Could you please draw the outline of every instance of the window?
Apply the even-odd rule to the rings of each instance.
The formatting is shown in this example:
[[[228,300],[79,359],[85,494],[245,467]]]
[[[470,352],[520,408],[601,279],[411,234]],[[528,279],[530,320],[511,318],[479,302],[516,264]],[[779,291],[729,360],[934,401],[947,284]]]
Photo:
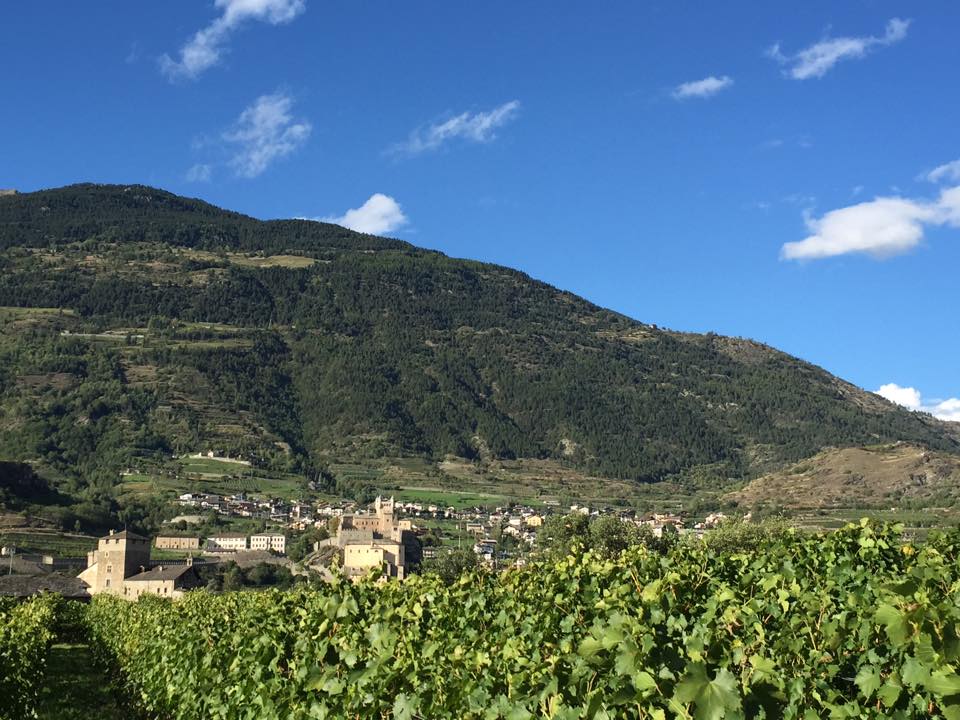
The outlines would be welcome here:
[[[113,571],[112,567],[113,566],[108,564],[106,568],[106,572],[109,574]]]
[[[108,578],[105,581],[105,587],[108,588],[111,586],[111,580],[112,579]]]

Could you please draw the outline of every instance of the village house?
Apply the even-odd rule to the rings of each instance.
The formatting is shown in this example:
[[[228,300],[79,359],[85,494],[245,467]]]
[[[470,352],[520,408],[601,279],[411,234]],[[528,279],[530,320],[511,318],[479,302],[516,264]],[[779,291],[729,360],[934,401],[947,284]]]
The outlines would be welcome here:
[[[134,600],[145,594],[157,595],[162,597],[177,598],[181,597],[185,591],[198,587],[201,582],[192,565],[192,558],[188,558],[185,565],[176,566],[160,565],[125,579],[123,586],[123,598]]]
[[[272,534],[266,533],[262,534],[251,535],[249,539],[249,546],[250,550],[256,550],[271,551],[282,555],[285,554],[285,547],[286,537],[282,534]]]
[[[241,552],[248,550],[248,537],[244,534],[228,533],[207,537],[206,548],[207,552]]]
[[[183,506],[196,506],[206,497],[202,494],[188,492],[178,496],[178,503]]]
[[[154,547],[158,549],[173,550],[200,550],[200,538],[195,536],[161,535],[155,538]]]
[[[313,510],[311,506],[305,503],[297,502],[291,507],[289,515],[292,520],[299,522],[312,522],[313,518]]]

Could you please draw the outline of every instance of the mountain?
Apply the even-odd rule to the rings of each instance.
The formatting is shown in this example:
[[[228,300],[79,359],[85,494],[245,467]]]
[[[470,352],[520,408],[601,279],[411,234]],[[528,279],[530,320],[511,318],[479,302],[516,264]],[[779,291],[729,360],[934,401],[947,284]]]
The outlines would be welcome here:
[[[741,489],[728,493],[725,499],[750,509],[762,507],[797,510],[815,510],[839,508],[941,507],[955,507],[960,500],[960,457],[931,451],[926,448],[906,443],[895,443],[858,448],[829,448],[812,457],[773,473],[754,479]]]
[[[145,460],[208,449],[248,457],[272,469],[311,474],[336,462],[368,463],[383,458],[461,459],[479,465],[523,459],[552,463],[573,473],[645,483],[682,479],[705,484],[752,478],[815,454],[824,448],[906,441],[946,453],[960,452],[959,433],[931,417],[907,411],[803,361],[751,340],[669,331],[612,312],[505,267],[448,257],[400,241],[361,234],[330,224],[299,220],[261,221],[147,186],[83,185],[0,197],[0,460],[29,461],[57,478],[67,490],[108,492],[120,470]]]

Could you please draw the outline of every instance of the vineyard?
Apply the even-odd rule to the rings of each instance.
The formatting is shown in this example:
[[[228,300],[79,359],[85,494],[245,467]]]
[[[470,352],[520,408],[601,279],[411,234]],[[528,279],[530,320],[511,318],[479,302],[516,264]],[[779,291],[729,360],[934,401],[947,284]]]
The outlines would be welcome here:
[[[479,570],[446,587],[436,578],[416,577],[402,584],[334,583],[321,590],[211,595],[200,591],[176,602],[150,598],[135,604],[101,596],[94,601],[87,615],[96,653],[125,679],[127,692],[148,716],[172,720],[326,718],[462,719],[691,718],[960,718],[960,573],[960,533],[943,536],[917,547],[901,539],[897,529],[862,523],[821,537],[791,534],[755,548],[683,542],[662,555],[638,546],[616,560],[602,560],[588,554],[495,575]]]
[[[43,680],[45,663],[48,647],[53,639],[59,612],[64,602],[55,596],[43,596],[21,603],[0,597],[0,720],[22,720],[33,716]]]

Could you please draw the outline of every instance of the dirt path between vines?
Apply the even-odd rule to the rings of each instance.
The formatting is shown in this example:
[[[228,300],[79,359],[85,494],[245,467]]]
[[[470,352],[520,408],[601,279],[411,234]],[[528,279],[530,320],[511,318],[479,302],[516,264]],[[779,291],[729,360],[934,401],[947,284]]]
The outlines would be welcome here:
[[[95,664],[89,648],[85,643],[56,643],[49,648],[44,689],[41,695],[38,711],[39,720],[129,720],[129,714],[122,711],[117,701],[111,680],[103,674],[100,668]]]

